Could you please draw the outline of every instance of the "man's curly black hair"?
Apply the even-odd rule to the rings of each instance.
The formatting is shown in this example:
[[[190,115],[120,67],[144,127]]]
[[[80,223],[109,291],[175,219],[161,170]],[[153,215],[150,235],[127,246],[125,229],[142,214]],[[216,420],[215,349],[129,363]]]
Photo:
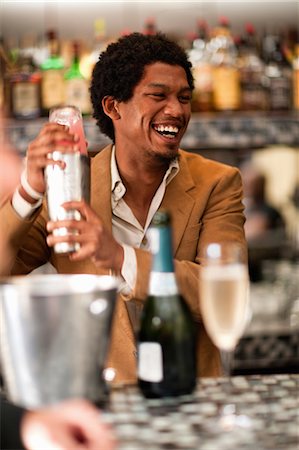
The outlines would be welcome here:
[[[157,62],[161,62],[173,65],[178,65],[184,68],[189,86],[193,91],[194,85],[191,69],[191,65],[183,48],[160,33],[150,36],[135,32],[127,36],[122,37],[116,42],[110,44],[105,51],[101,53],[93,71],[90,90],[92,103],[94,112],[93,116],[96,120],[101,132],[108,136],[114,142],[115,138],[112,120],[104,113],[102,105],[102,99],[108,95],[113,97],[118,101],[128,101],[133,95],[133,91],[135,87],[140,81],[144,73],[145,66]]]

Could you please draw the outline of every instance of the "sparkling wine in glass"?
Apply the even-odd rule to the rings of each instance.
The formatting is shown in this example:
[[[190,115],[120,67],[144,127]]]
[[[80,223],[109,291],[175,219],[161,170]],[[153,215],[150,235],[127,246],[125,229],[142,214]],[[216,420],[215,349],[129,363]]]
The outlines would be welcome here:
[[[228,385],[231,385],[231,362],[233,353],[239,340],[243,333],[248,320],[249,306],[249,283],[248,268],[246,258],[246,253],[240,244],[233,242],[209,243],[204,250],[202,264],[200,270],[200,301],[203,320],[207,331],[215,345],[219,348],[222,358],[224,374],[228,379]],[[234,425],[238,424],[235,405],[230,404],[226,406],[226,411],[233,412],[234,421]]]

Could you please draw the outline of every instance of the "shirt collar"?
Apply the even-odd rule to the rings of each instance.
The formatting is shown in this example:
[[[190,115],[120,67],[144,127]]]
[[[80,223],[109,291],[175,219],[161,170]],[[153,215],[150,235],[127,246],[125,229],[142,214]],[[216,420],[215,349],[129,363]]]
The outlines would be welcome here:
[[[177,157],[174,161],[173,159],[169,165],[169,167],[165,174],[164,179],[166,183],[166,185],[168,185],[172,179],[176,176],[180,169],[178,159]]]
[[[114,196],[114,201],[118,201],[125,195],[126,189],[121,179],[117,166],[115,154],[115,145],[112,146],[111,161],[111,191],[113,198]],[[164,176],[163,181],[167,186],[172,179],[176,176],[179,171],[179,163],[177,158],[171,161],[167,170]]]
[[[122,181],[119,174],[116,161],[115,152],[115,147],[113,144],[112,148],[111,159],[111,192],[113,193],[115,190],[116,187],[120,182],[122,185]]]

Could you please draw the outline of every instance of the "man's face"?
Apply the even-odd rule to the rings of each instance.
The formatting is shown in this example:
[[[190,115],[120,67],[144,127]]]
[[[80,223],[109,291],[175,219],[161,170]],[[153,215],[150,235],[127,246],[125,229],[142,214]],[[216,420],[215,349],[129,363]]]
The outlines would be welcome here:
[[[158,62],[146,66],[143,78],[135,88],[131,99],[118,104],[121,119],[115,122],[116,144],[125,145],[131,152],[135,149],[137,154],[157,157],[164,159],[171,159],[176,156],[181,140],[189,122],[191,111],[190,101],[191,97],[191,90],[188,84],[185,71],[182,67]]]

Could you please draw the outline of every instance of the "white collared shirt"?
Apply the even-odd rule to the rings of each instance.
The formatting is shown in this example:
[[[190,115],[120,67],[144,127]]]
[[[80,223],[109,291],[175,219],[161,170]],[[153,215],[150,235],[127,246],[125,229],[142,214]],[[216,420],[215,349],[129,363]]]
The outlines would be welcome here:
[[[121,293],[128,294],[133,289],[136,281],[137,267],[136,255],[133,247],[148,250],[149,246],[146,234],[148,228],[155,213],[160,206],[165,193],[166,187],[177,174],[179,170],[179,164],[177,159],[171,162],[168,169],[165,174],[163,179],[152,200],[147,217],[144,229],[135,217],[132,211],[123,199],[126,189],[120,177],[117,166],[115,154],[115,147],[113,145],[111,159],[111,196],[112,218],[112,229],[113,235],[118,242],[121,243],[124,249],[124,260],[121,272],[123,283],[121,286]]]

